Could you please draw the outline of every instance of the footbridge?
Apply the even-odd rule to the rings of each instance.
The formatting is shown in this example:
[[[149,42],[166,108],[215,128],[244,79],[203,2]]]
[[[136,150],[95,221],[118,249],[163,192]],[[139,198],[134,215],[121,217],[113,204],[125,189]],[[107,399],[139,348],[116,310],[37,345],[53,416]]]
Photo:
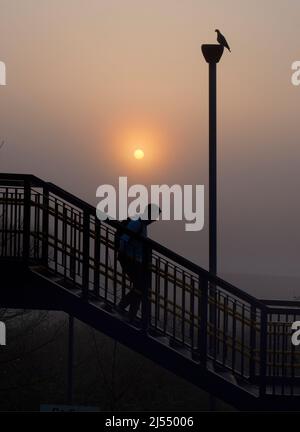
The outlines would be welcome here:
[[[126,316],[118,313],[115,306],[131,284],[119,265],[115,248],[115,236],[120,223],[112,221],[99,222],[95,208],[75,196],[56,186],[31,175],[9,174],[0,174],[0,265],[1,273],[0,296],[0,308],[61,310],[89,325],[143,355],[215,396],[241,410],[300,409],[300,351],[291,342],[291,323],[300,319],[300,303],[288,301],[265,301],[254,297],[152,240],[140,238],[143,243],[145,254],[143,265],[144,282],[142,306],[135,323],[129,322]]]

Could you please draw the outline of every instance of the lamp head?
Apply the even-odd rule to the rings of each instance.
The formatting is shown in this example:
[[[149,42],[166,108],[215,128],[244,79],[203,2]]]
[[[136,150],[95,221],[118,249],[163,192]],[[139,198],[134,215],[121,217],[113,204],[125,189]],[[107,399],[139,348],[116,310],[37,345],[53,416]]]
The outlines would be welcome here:
[[[219,44],[205,44],[203,45],[202,46],[202,52],[204,56],[207,63],[219,63],[220,60],[223,54],[224,48],[224,46]]]

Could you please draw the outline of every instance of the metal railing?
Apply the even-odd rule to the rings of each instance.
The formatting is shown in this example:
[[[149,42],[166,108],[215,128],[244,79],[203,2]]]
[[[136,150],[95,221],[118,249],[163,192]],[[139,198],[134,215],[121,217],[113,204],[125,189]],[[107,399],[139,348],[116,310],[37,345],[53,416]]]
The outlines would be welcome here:
[[[151,331],[169,338],[171,344],[188,352],[204,367],[229,372],[240,383],[249,384],[258,395],[297,395],[300,387],[300,353],[291,343],[291,323],[300,319],[300,305],[296,302],[269,302],[259,300],[215,276],[200,267],[150,239],[141,238],[131,233],[143,243],[144,256],[143,267],[144,272],[142,309],[139,315],[143,331]],[[0,174],[0,258],[20,260],[30,265],[40,265],[59,277],[67,288],[80,290],[84,302],[94,297],[101,299],[113,308],[131,285],[118,261],[118,252],[115,246],[115,235],[121,224],[111,221],[101,222],[97,219],[95,208],[54,185],[29,175]]]

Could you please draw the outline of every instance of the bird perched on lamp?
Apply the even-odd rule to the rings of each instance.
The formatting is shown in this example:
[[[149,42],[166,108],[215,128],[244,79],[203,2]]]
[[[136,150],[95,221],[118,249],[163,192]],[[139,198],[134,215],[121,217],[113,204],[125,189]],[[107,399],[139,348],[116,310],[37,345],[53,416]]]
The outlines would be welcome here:
[[[217,32],[217,39],[218,43],[229,50],[230,53],[231,51],[231,50],[226,40],[226,39],[218,29],[216,29],[215,32]]]

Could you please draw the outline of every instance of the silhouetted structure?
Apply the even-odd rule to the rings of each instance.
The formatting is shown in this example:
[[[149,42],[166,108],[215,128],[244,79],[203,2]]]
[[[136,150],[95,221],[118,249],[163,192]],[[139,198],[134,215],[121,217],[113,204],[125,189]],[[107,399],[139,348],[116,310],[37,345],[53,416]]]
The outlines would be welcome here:
[[[300,320],[300,302],[260,301],[152,240],[140,238],[147,253],[143,262],[145,287],[138,326],[131,325],[115,312],[115,308],[129,282],[118,264],[115,246],[115,234],[120,225],[115,222],[100,222],[96,217],[96,209],[56,186],[30,175],[0,174],[0,258],[1,278],[0,301],[1,307],[29,309],[62,310],[133,349],[227,402],[241,409],[299,409],[300,379],[299,353],[291,344],[291,321]],[[214,305],[215,316],[211,315],[210,305]],[[209,284],[215,287],[213,294],[209,290]]]

